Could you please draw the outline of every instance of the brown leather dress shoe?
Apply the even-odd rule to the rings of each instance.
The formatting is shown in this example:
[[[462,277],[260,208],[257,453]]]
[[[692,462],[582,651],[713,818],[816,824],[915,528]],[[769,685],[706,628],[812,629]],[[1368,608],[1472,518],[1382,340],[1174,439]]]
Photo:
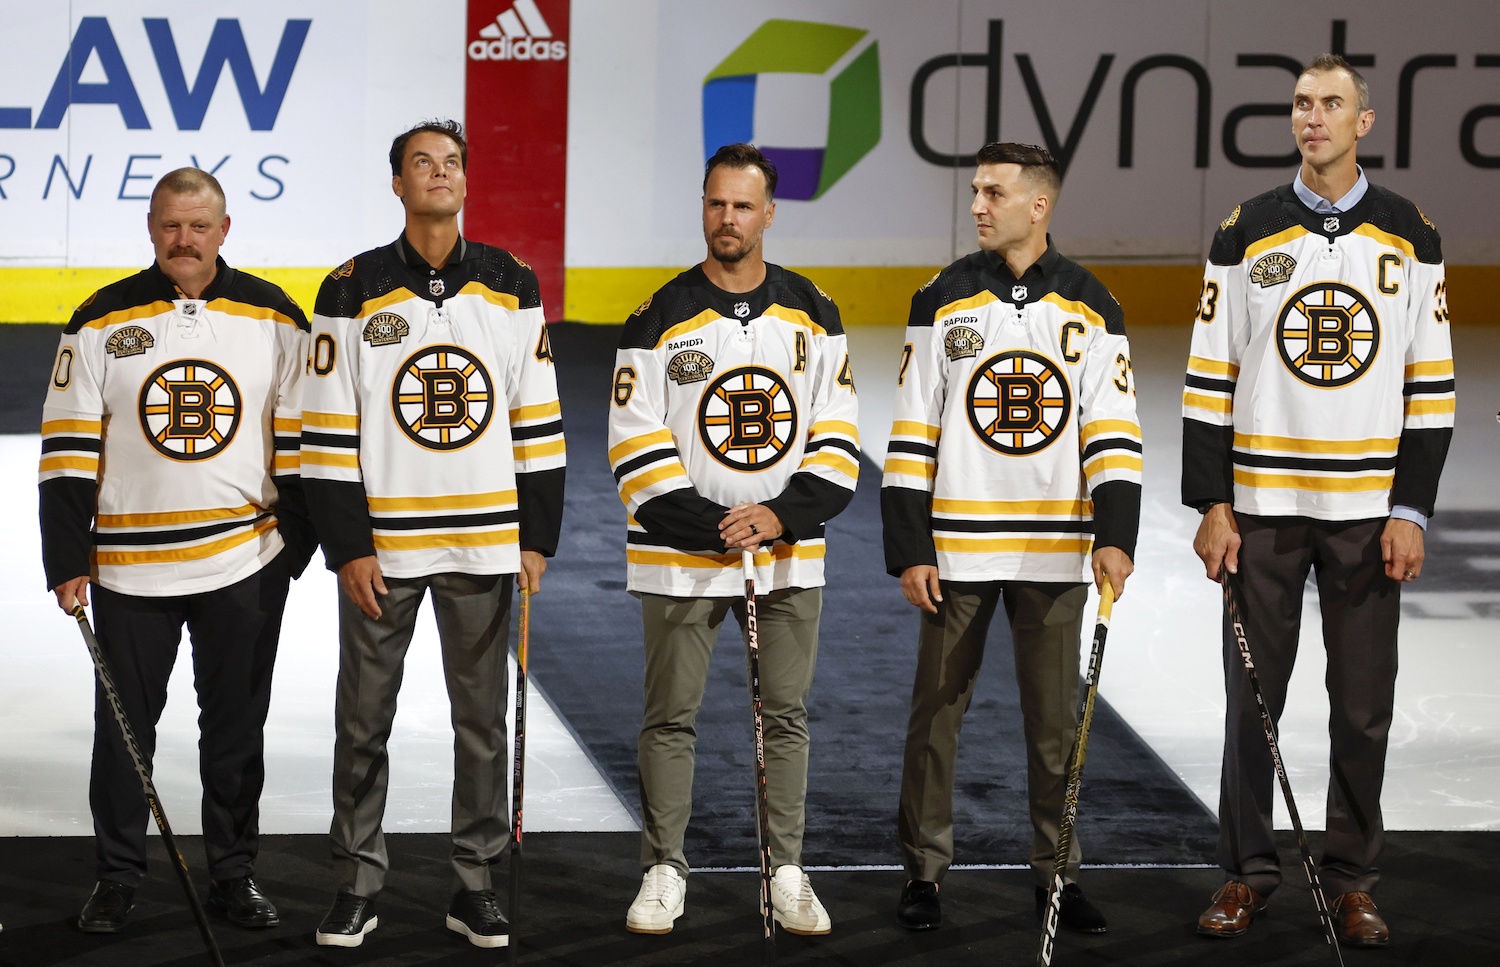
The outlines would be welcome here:
[[[1256,915],[1265,909],[1266,899],[1242,882],[1228,880],[1212,897],[1211,905],[1198,919],[1197,931],[1201,935],[1224,938],[1236,937],[1245,933]]]
[[[1336,932],[1340,943],[1349,946],[1373,947],[1386,945],[1391,937],[1388,927],[1380,915],[1371,896],[1364,892],[1352,892],[1337,896],[1332,903],[1332,914]]]

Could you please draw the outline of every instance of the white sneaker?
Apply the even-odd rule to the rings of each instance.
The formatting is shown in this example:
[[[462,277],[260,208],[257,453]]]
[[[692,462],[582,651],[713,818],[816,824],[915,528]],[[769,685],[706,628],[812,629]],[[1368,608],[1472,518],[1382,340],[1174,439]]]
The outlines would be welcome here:
[[[772,877],[771,892],[774,919],[789,933],[801,935],[821,935],[831,933],[831,919],[816,895],[808,877],[799,866],[783,865],[776,870]]]
[[[683,914],[685,901],[686,880],[674,867],[664,864],[653,865],[644,875],[641,889],[627,912],[626,927],[631,932],[647,934],[666,934],[672,931],[675,920]]]

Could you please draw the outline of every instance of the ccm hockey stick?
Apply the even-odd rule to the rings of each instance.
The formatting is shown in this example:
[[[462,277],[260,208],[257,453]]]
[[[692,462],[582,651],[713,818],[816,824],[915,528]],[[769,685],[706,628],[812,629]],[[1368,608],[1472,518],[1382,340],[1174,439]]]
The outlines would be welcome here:
[[[751,549],[742,549],[742,568],[745,580],[746,618],[745,622],[749,667],[749,679],[754,733],[757,824],[761,887],[760,892],[763,927],[763,954],[765,962],[774,963],[776,958],[773,911],[771,896],[771,877],[769,831],[769,812],[765,760],[764,730],[759,665],[758,623],[754,555]]]
[[[1304,868],[1327,943],[1331,945],[1337,962],[1342,966],[1343,962],[1339,944],[1327,901],[1296,805],[1280,751],[1275,724],[1263,695],[1244,630],[1241,596],[1237,589],[1238,575],[1232,575],[1221,565],[1219,577],[1223,588],[1225,604],[1236,642],[1258,710],[1277,778],[1293,825]]]
[[[1102,589],[1085,682],[1084,696],[1081,703],[1073,747],[1070,756],[1063,814],[1059,827],[1052,878],[1049,882],[1044,910],[1042,934],[1037,960],[1038,967],[1051,967],[1057,928],[1060,915],[1065,872],[1072,842],[1087,746],[1096,699],[1104,649],[1114,600],[1113,584],[1106,578]]]
[[[149,771],[125,712],[106,659],[91,627],[83,606],[75,600],[71,613],[76,620],[92,660],[101,689],[119,727],[126,750],[132,762],[151,813],[159,830],[165,847],[171,858],[212,962],[217,967],[225,966],[204,910],[194,887],[183,856],[178,848]]]
[[[517,932],[519,919],[522,873],[523,806],[527,688],[527,670],[529,639],[529,590],[520,589],[519,631],[516,652],[517,669],[516,676],[513,771],[512,780],[512,832],[510,850],[509,914],[510,930],[508,957],[509,967],[517,967]]]

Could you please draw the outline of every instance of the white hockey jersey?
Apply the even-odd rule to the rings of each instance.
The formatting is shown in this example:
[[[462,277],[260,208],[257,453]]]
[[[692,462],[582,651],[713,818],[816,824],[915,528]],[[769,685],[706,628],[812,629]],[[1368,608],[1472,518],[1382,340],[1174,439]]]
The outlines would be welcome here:
[[[281,491],[297,489],[301,379],[307,354],[307,318],[275,285],[226,266],[220,258],[217,276],[199,299],[183,299],[158,265],[99,290],[76,310],[61,339],[43,411],[40,487],[44,563],[50,588],[87,573],[110,591],[141,596],[174,596],[216,590],[248,577],[274,558],[285,546],[277,525]],[[311,553],[310,532],[295,540]],[[307,527],[299,505],[292,526]]]
[[[739,596],[744,590],[740,553],[726,551],[716,528],[729,506],[750,502],[764,503],[780,518],[787,532],[755,553],[758,586],[763,590],[822,587],[826,523],[851,500],[859,471],[857,402],[845,337],[835,304],[806,278],[769,263],[765,282],[750,293],[728,293],[712,285],[699,266],[684,272],[661,289],[628,320],[621,339],[609,423],[609,459],[628,513],[628,587],[631,591],[694,597]]]
[[[1133,555],[1138,530],[1142,452],[1129,350],[1121,307],[1091,273],[1060,255],[1049,242],[1046,253],[1018,279],[995,253],[975,252],[948,266],[914,295],[898,379],[893,426],[881,493],[888,572],[897,576],[913,565],[936,565],[944,581],[1084,581],[1095,540]]]
[[[1431,514],[1454,419],[1455,398],[1444,272],[1438,232],[1412,203],[1373,184],[1350,212],[1330,216],[1310,211],[1287,185],[1242,204],[1219,227],[1206,268],[1183,395],[1184,436],[1183,501],[1194,507],[1229,500],[1239,513],[1341,520],[1384,518],[1396,503]]]
[[[555,554],[561,523],[565,445],[551,352],[535,273],[508,252],[462,239],[445,267],[434,271],[402,240],[362,254],[334,270],[322,284],[316,305],[303,419],[302,466],[327,565],[334,570],[353,558],[375,554],[383,574],[405,579],[445,572],[492,574],[518,572],[522,548]]]

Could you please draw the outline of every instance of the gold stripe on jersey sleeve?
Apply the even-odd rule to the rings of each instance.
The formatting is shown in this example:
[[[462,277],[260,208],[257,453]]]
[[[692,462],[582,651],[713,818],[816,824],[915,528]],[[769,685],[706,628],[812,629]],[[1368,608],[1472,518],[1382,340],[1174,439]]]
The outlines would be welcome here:
[[[958,538],[934,535],[934,547],[939,552],[962,553],[1065,553],[1072,554],[1087,553],[1092,547],[1094,540],[1090,537],[986,538]]]
[[[1354,229],[1351,234],[1358,234],[1372,239],[1378,243],[1395,248],[1408,258],[1415,258],[1415,248],[1412,242],[1400,236],[1383,231],[1368,223],[1363,223]]]
[[[1183,403],[1185,407],[1192,407],[1226,414],[1232,412],[1232,399],[1228,397],[1212,396],[1190,392],[1184,392]]]
[[[1120,435],[1140,439],[1141,431],[1138,424],[1129,420],[1104,419],[1090,422],[1082,426],[1080,432],[1080,438],[1085,441],[1101,435]]]
[[[253,517],[265,512],[267,508],[251,503],[233,508],[221,508],[197,510],[132,514],[101,514],[97,516],[97,525],[102,528],[145,527],[160,527]]]
[[[268,307],[222,298],[213,299],[206,303],[205,308],[228,315],[265,321],[270,321],[280,324],[297,326],[296,321],[283,313]]]
[[[524,406],[509,410],[509,419],[512,424],[560,416],[561,412],[560,401],[554,400],[549,402]]]
[[[456,547],[487,547],[519,543],[519,525],[493,530],[427,534],[406,534],[396,535],[377,532],[372,535],[376,550],[399,551],[442,549]]]
[[[358,430],[360,426],[359,415],[313,411],[304,411],[302,418],[303,427]]]
[[[1267,435],[1234,433],[1233,444],[1236,448],[1251,450],[1277,450],[1297,453],[1384,454],[1395,453],[1400,438],[1375,438],[1356,440],[1319,440]]]
[[[1456,412],[1456,405],[1454,397],[1418,400],[1407,400],[1403,411],[1406,416],[1414,416],[1452,414]]]
[[[323,466],[351,469],[360,469],[360,464],[359,456],[354,453],[326,453],[313,450],[302,450],[300,457],[301,462],[306,465]]]
[[[778,303],[773,303],[764,310],[763,316],[769,316],[799,327],[808,329],[815,335],[826,335],[826,330],[812,319],[805,311],[784,306]]]
[[[851,438],[857,442],[859,438],[859,432],[856,425],[847,421],[831,420],[824,420],[813,423],[809,431],[809,435],[814,437],[823,434],[830,434],[843,435]]]
[[[672,340],[703,327],[710,325],[724,317],[711,309],[706,309],[696,315],[667,329],[658,340],[654,348],[659,348]]]
[[[1142,472],[1143,462],[1141,455],[1131,454],[1117,454],[1111,456],[1091,458],[1083,463],[1084,473],[1093,474],[1118,469],[1132,470],[1138,473]]]
[[[151,303],[114,311],[82,325],[80,329],[102,329],[113,325],[153,318],[173,311],[173,302],[158,300]]]
[[[1188,370],[1217,375],[1221,375],[1236,378],[1239,373],[1239,366],[1231,362],[1211,359],[1197,356],[1190,356],[1187,366]]]
[[[520,303],[517,297],[508,293],[498,292],[477,281],[469,281],[462,286],[456,294],[460,296],[464,295],[477,296],[490,303],[512,311],[520,310]]]
[[[647,550],[629,546],[627,550],[627,563],[649,566],[723,570],[741,568],[741,554],[694,555],[668,550]],[[779,544],[772,547],[768,555],[764,549],[755,552],[755,561],[758,566],[791,559],[804,560],[824,559],[826,547],[822,541],[800,541],[794,545]]]
[[[279,433],[300,433],[302,422],[300,418],[284,418],[278,417],[273,419],[273,431]]]
[[[1406,365],[1404,371],[1405,378],[1410,379],[1414,377],[1454,376],[1454,365],[1452,359],[1447,360],[1422,361]]]
[[[558,439],[535,443],[513,443],[513,456],[515,460],[528,460],[565,454],[566,450],[566,444],[564,439]]]
[[[827,466],[852,478],[858,478],[858,465],[856,461],[843,451],[831,450],[824,450],[812,455],[805,456],[798,469],[803,469],[815,466]]]
[[[503,507],[516,507],[518,497],[517,490],[509,489],[501,491],[469,494],[430,496],[368,497],[369,510],[376,513],[397,513]]]
[[[1258,489],[1294,489],[1330,493],[1348,493],[1386,490],[1392,486],[1394,475],[1389,473],[1370,476],[1319,476],[1296,474],[1257,473],[1236,468],[1233,475],[1234,483]]]
[[[284,472],[300,469],[300,455],[294,452],[289,455],[283,455],[279,454],[273,458],[272,467],[273,473],[280,472]]]
[[[1106,328],[1105,320],[1097,311],[1084,302],[1065,299],[1055,292],[1049,292],[1038,301],[1049,303],[1070,314],[1082,315],[1088,324],[1101,328]]]
[[[212,542],[177,548],[123,551],[97,551],[95,557],[98,566],[117,566],[160,563],[173,563],[207,559],[255,539],[266,532],[275,529],[277,522],[273,517],[256,523],[246,530]]]
[[[987,289],[972,296],[950,303],[939,308],[934,315],[934,321],[959,312],[976,310],[988,305],[999,301],[998,297]]]
[[[399,287],[387,293],[362,303],[357,313],[358,318],[367,318],[388,307],[419,298],[411,290],[405,287]]]
[[[686,478],[685,469],[679,461],[674,460],[669,464],[620,482],[620,490],[622,501],[627,502],[638,492],[657,483],[677,477]]]
[[[1088,502],[1076,499],[1030,500],[973,500],[942,498],[933,500],[932,509],[933,514],[976,515],[995,517],[1031,516],[1044,517],[1063,517],[1078,518],[1089,512]]]
[[[1248,246],[1240,264],[1247,264],[1255,257],[1269,250],[1291,242],[1311,233],[1302,225],[1295,225],[1280,232],[1256,241]]]
[[[39,433],[43,436],[55,434],[71,434],[98,435],[102,434],[102,420],[61,419],[43,422]]]
[[[897,420],[893,422],[891,434],[894,437],[917,437],[931,443],[936,443],[940,435],[940,427],[915,421]]]
[[[97,473],[99,466],[99,459],[96,455],[89,457],[45,457],[40,461],[39,472],[48,472],[58,470],[80,470],[92,473]]]
[[[653,432],[632,437],[619,443],[608,451],[608,460],[613,465],[623,458],[640,450],[655,446],[675,446],[670,429],[664,428]]]
[[[917,460],[888,457],[883,468],[883,474],[902,474],[925,479],[931,481],[935,476],[935,464],[922,462]]]

